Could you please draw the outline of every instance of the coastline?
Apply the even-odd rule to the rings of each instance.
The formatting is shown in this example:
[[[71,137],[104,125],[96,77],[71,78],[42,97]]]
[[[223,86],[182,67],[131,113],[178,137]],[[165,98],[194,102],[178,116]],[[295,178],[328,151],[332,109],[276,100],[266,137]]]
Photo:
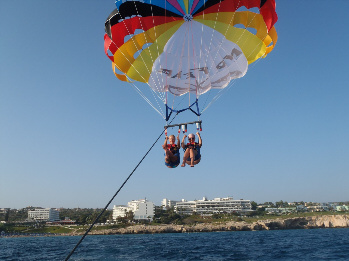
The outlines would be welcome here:
[[[149,234],[172,233],[187,233],[210,232],[235,231],[251,231],[272,230],[295,229],[305,229],[328,228],[349,228],[349,217],[348,213],[343,215],[327,215],[302,217],[282,218],[259,220],[254,222],[238,221],[233,221],[209,223],[199,223],[191,225],[162,224],[156,225],[132,225],[124,228],[106,229],[95,229],[90,231],[87,235],[106,235],[129,234]],[[80,232],[75,231],[65,233],[42,233],[22,234],[0,236],[4,238],[9,237],[40,237],[63,236],[82,236],[86,231]]]
[[[248,223],[244,221],[232,221],[221,223],[201,223],[193,225],[176,225],[172,224],[164,225],[138,225],[130,226],[125,228],[113,229],[95,230],[88,233],[91,235],[102,235],[125,234],[144,234],[167,233],[179,233],[202,232],[236,231],[251,231],[270,230],[293,229],[304,229],[327,228],[349,228],[349,215],[325,215],[323,216],[297,217],[284,219],[260,220],[252,223]],[[76,233],[72,235],[81,235],[84,233]]]

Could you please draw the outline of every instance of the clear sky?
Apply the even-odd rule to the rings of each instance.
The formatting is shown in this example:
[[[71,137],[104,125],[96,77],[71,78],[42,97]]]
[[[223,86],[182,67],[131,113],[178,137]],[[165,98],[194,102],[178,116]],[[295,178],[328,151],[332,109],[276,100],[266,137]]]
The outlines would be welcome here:
[[[58,1],[36,0],[1,0],[0,8],[0,207],[20,208],[30,206],[75,208],[80,207],[103,208],[109,200],[163,130],[164,121],[130,86],[117,80],[112,72],[110,60],[105,56],[103,47],[104,21],[115,7],[113,0]],[[202,162],[194,168],[167,169],[163,164],[162,138],[118,195],[111,205],[126,204],[129,200],[146,198],[159,205],[162,199],[186,200],[232,196],[237,199],[249,199],[261,203],[268,201],[312,201],[321,202],[349,200],[349,113],[348,46],[349,41],[347,16],[349,0],[324,1],[278,0],[277,5],[278,21],[276,25],[279,39],[274,50],[250,69],[245,77],[236,81],[234,85],[202,115],[203,127]]]

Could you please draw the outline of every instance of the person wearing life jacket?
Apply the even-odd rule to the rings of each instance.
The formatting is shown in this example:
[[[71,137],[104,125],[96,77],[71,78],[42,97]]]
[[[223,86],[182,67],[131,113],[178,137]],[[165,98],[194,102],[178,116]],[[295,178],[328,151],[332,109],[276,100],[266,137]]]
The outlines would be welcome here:
[[[177,136],[177,144],[175,144],[175,137],[174,135],[170,135],[169,137],[166,135],[164,144],[162,146],[165,152],[165,165],[169,168],[176,168],[180,163],[180,155],[179,151],[180,147],[180,143],[179,134]],[[169,144],[167,143],[169,140]]]
[[[186,163],[192,167],[200,162],[201,158],[200,149],[202,145],[202,140],[199,132],[195,132],[198,137],[198,143],[195,142],[195,135],[192,133],[188,135],[188,142],[189,141],[186,145],[185,142],[185,138],[187,137],[185,134],[183,137],[181,145],[182,147],[185,151],[183,159],[182,167],[185,167]]]

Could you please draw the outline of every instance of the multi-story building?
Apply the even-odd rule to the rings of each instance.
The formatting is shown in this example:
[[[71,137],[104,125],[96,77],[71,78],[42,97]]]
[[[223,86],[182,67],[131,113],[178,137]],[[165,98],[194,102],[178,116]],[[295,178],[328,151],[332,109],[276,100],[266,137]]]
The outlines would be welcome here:
[[[313,206],[307,206],[308,213],[309,212],[318,212],[325,211],[329,211],[329,207],[324,205],[315,205]]]
[[[175,207],[177,205],[175,204],[181,201],[170,200],[166,198],[164,198],[161,203],[163,208],[163,209]]]
[[[119,217],[125,217],[127,213],[128,212],[134,210],[131,207],[119,205],[118,206],[114,205],[113,210],[113,220],[115,220]]]
[[[215,198],[212,200],[208,200],[205,197],[201,200],[187,201],[183,200],[177,203],[175,207],[175,211],[180,214],[184,214],[189,215],[196,213],[202,215],[209,215],[221,213],[237,213],[246,214],[252,211],[251,206],[251,200],[235,200],[231,197],[221,198]]]
[[[286,207],[272,208],[265,208],[265,210],[267,213],[268,214],[282,214],[293,213],[297,212],[297,208],[298,209],[295,205],[295,207],[291,207],[285,208]]]
[[[47,208],[43,209],[39,208],[37,209],[28,211],[28,219],[30,219],[40,221],[56,221],[60,220],[59,215],[59,211],[56,209],[51,208]]]
[[[115,206],[114,204],[113,213],[113,220],[115,220],[119,217],[125,217],[127,212],[132,211],[134,215],[134,219],[137,220],[152,220],[154,217],[155,211],[155,207],[154,203],[149,201],[145,199],[140,199],[142,200],[133,200],[129,202],[128,201],[128,206]]]
[[[348,211],[349,210],[349,206],[343,205],[339,205],[337,206],[336,207],[336,211]]]
[[[0,214],[7,214],[10,210],[10,208],[0,208]]]

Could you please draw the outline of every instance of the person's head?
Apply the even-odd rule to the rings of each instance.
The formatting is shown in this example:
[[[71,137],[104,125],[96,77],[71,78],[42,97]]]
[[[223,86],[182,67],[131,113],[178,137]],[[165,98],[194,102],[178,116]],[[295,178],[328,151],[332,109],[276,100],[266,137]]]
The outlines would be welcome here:
[[[190,142],[194,142],[195,140],[195,135],[192,133],[188,135],[188,139]]]
[[[175,136],[174,135],[170,135],[169,138],[169,142],[172,144],[176,143],[175,142]]]

